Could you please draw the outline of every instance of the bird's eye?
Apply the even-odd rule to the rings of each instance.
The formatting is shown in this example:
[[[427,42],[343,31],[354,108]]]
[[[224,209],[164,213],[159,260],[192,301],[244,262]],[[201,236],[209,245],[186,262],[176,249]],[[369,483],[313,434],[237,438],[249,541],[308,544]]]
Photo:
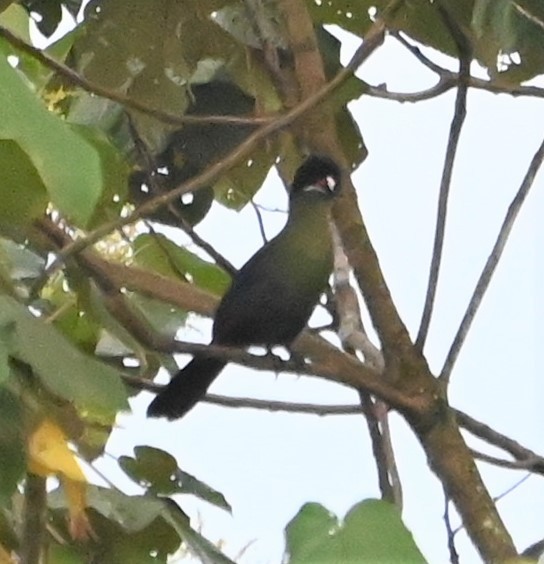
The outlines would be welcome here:
[[[325,180],[328,188],[332,193],[336,187],[336,180],[331,176],[327,176]]]

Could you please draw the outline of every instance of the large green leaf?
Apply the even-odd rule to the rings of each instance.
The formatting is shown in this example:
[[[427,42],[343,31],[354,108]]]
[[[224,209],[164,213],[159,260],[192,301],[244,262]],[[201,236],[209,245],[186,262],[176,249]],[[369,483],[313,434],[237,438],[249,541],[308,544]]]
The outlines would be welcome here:
[[[91,216],[102,191],[102,166],[100,158],[95,148],[57,116],[47,111],[32,91],[24,83],[17,71],[11,67],[4,56],[0,56],[0,139],[12,140],[18,144],[33,164],[47,190],[54,205],[69,218],[80,225],[85,225]]]
[[[379,500],[366,500],[354,506],[348,513],[342,523],[322,505],[315,503],[307,503],[286,527],[286,541],[289,564],[328,564],[364,562],[389,563],[424,563],[425,560],[414,542],[412,535],[405,527],[396,508],[389,503]]]
[[[222,494],[179,468],[174,457],[163,450],[147,446],[135,446],[134,451],[134,457],[123,456],[119,457],[119,465],[134,481],[143,487],[147,488],[150,493],[163,495],[184,494],[190,494],[231,512],[231,507]]]
[[[20,304],[8,297],[0,296],[0,325],[15,324],[7,344],[9,355],[29,365],[45,386],[55,394],[73,402],[88,415],[110,419],[118,410],[127,408],[126,392],[117,372],[111,368],[82,353],[69,343],[65,337],[53,327],[40,319],[34,317]]]
[[[190,280],[196,285],[217,295],[222,295],[229,285],[230,281],[229,276],[219,267],[202,259],[185,248],[178,246],[163,235],[155,234],[142,234],[135,239],[134,244],[135,256],[133,261],[140,266],[151,269],[166,276],[178,279]]]

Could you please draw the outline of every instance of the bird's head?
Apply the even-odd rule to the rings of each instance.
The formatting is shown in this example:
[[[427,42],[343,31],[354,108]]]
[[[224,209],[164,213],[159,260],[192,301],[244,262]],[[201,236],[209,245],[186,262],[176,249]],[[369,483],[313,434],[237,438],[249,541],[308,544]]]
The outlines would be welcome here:
[[[317,155],[310,155],[297,170],[293,181],[290,193],[291,198],[299,197],[305,194],[310,195],[310,194],[327,199],[333,198],[340,189],[340,180],[341,175],[339,166],[329,157]]]

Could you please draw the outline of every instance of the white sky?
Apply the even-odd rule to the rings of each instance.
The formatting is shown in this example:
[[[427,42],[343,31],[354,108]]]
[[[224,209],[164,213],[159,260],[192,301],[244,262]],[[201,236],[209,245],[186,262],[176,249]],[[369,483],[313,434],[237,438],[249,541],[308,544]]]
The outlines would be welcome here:
[[[135,445],[152,445],[174,453],[181,467],[225,494],[233,509],[233,516],[186,496],[180,503],[210,540],[225,540],[224,551],[234,558],[248,543],[252,543],[238,561],[248,564],[279,562],[283,551],[283,528],[305,502],[318,501],[341,517],[355,502],[380,495],[364,419],[357,416],[319,418],[307,415],[273,414],[251,410],[235,410],[200,404],[182,420],[174,423],[145,419],[145,409],[151,397],[144,393],[132,402],[134,415],[121,417],[107,449],[111,455],[131,454]],[[453,105],[454,91],[431,101],[410,105],[364,97],[351,105],[371,155],[354,175],[362,211],[395,301],[413,336],[417,332],[425,291],[434,230],[437,195]],[[542,453],[542,379],[537,372],[537,339],[542,337],[543,299],[536,295],[544,280],[541,253],[544,231],[536,210],[542,210],[544,177],[540,174],[519,217],[502,260],[453,373],[450,395],[452,404]],[[542,101],[471,91],[452,187],[444,259],[433,321],[426,351],[433,370],[439,371],[507,208],[544,133]],[[393,438],[405,495],[404,519],[428,561],[436,564],[448,561],[441,485],[429,472],[421,447],[398,416],[392,415]],[[318,380],[260,373],[230,365],[213,385],[211,391],[230,395],[322,403],[356,403],[357,395],[347,388]],[[248,208],[238,215],[217,206],[197,230],[239,267],[262,244],[253,210]],[[372,84],[386,83],[392,91],[417,91],[433,84],[433,76],[391,39],[364,66],[359,75]],[[541,521],[535,518],[544,505],[544,482],[534,476],[498,504],[501,512],[520,550],[542,537]],[[522,472],[498,470],[482,463],[480,467],[492,495],[499,495],[523,476]],[[272,176],[256,200],[272,207],[287,207],[281,183]],[[97,464],[124,492],[138,492],[107,458]],[[208,342],[210,322],[194,318],[182,338]],[[462,532],[456,539],[462,562],[480,562],[476,553]],[[269,238],[281,228],[285,215],[267,213],[265,221]],[[347,40],[344,57],[348,57],[357,43]]]

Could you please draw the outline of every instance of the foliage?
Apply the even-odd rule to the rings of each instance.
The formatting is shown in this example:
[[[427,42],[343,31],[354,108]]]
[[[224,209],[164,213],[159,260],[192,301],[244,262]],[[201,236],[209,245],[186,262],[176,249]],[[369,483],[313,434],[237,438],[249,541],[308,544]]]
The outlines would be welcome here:
[[[251,202],[273,165],[288,179],[312,137],[298,121],[290,122],[236,159],[232,153],[265,123],[270,123],[300,102],[298,89],[285,86],[302,72],[280,7],[273,2],[134,0],[90,0],[79,17],[76,28],[43,50],[49,61],[0,33],[0,454],[0,554],[22,552],[20,531],[27,525],[21,509],[27,473],[68,477],[79,484],[71,497],[67,485],[47,496],[47,557],[49,562],[163,562],[181,547],[205,562],[231,562],[221,551],[192,527],[179,502],[168,497],[185,493],[230,512],[231,507],[222,494],[183,470],[169,453],[143,445],[117,463],[141,489],[141,495],[127,496],[111,487],[83,486],[85,477],[66,473],[76,465],[72,452],[89,463],[102,454],[118,413],[127,409],[134,374],[143,388],[162,366],[175,369],[172,353],[145,341],[144,333],[173,338],[192,312],[209,314],[200,301],[186,311],[171,296],[194,290],[212,301],[223,294],[230,280],[225,264],[196,237],[193,228],[214,210],[213,202],[239,211]],[[406,0],[390,14],[387,1],[298,1],[293,3],[309,12],[327,80],[341,71],[339,43],[324,26],[333,24],[362,38],[377,25],[373,22],[382,14],[389,30],[423,46],[456,57],[460,48],[439,4],[469,40],[471,55],[489,74],[489,90],[518,94],[521,83],[544,73],[544,8],[539,0]],[[306,504],[286,529],[287,562],[424,561],[395,508],[385,501],[367,500],[354,507],[342,522],[318,504]],[[362,94],[390,96],[385,88],[373,87],[351,75],[312,112],[325,123],[331,114],[346,165],[354,170],[367,156],[362,134],[347,105]],[[79,0],[0,2],[0,25],[30,44],[29,14],[37,15],[39,31],[49,37],[61,23],[63,8],[74,17],[83,9]],[[74,247],[72,242],[88,233],[102,240],[101,246]],[[135,209],[139,223],[116,238],[112,232],[128,223]],[[207,256],[180,242],[181,231],[207,252]],[[36,437],[43,439],[45,460],[36,455]],[[184,194],[184,183],[195,182],[193,194]],[[229,116],[232,120],[212,121],[209,116]],[[178,229],[160,231],[159,223]],[[260,11],[252,14],[248,5],[257,5]]]

